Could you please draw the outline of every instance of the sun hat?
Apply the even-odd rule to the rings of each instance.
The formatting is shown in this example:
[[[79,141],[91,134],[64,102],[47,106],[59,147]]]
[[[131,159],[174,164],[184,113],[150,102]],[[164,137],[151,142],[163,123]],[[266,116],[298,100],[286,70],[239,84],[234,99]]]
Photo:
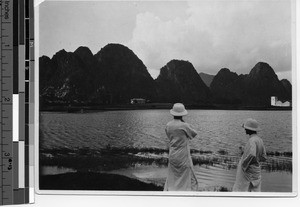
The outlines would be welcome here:
[[[171,115],[176,116],[184,116],[188,114],[188,113],[183,104],[181,103],[176,103],[172,106],[174,107],[170,110]]]
[[[259,127],[259,123],[254,119],[250,118],[246,120],[242,126],[243,128],[253,131],[259,131],[262,129]]]

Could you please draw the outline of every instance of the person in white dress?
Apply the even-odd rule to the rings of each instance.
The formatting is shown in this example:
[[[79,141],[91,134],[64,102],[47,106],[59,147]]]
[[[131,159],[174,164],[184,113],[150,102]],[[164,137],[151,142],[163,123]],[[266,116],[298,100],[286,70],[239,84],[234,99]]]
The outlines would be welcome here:
[[[183,104],[177,102],[170,111],[171,115],[173,115],[174,119],[168,123],[165,130],[169,141],[169,155],[168,172],[167,177],[164,188],[165,191],[194,191],[198,190],[198,182],[194,172],[192,159],[191,159],[189,142],[197,135],[197,132],[187,123],[183,121],[182,117],[188,114]]]
[[[261,192],[261,162],[264,162],[266,159],[266,152],[263,141],[256,133],[261,130],[258,123],[255,119],[250,119],[245,120],[247,121],[242,125],[245,130],[246,134],[249,135],[249,139],[246,145],[242,156],[239,162],[237,169],[236,180],[233,187],[234,192]]]

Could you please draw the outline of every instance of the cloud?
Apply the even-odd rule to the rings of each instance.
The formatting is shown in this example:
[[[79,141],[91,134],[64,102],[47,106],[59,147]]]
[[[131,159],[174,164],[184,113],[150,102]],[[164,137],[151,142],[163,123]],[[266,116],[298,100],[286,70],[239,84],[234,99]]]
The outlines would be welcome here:
[[[127,45],[142,59],[152,75],[158,74],[159,69],[172,59],[180,59],[189,60],[199,72],[206,72],[212,74],[216,74],[222,67],[226,67],[238,73],[248,73],[255,64],[260,61],[268,62],[273,67],[276,72],[291,71],[291,18],[290,5],[289,1],[194,1],[188,3],[188,7],[183,11],[187,15],[180,15],[170,20],[163,20],[156,14],[149,12],[139,13],[136,17],[136,25],[133,31],[132,38]]]

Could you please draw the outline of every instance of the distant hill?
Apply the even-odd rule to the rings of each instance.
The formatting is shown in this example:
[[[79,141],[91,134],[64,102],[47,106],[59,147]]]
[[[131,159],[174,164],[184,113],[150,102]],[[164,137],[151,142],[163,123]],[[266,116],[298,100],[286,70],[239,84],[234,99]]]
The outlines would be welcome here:
[[[282,79],[284,80],[281,80],[281,82],[286,91],[288,97],[292,97],[292,86],[290,82],[286,79]]]
[[[270,96],[277,96],[281,101],[292,100],[292,84],[286,79],[280,81],[271,66],[266,63],[260,62],[255,65],[251,70],[249,74],[239,75],[227,68],[223,68],[214,76],[203,73],[198,74],[191,62],[183,60],[171,60],[166,65],[161,68],[160,73],[156,80],[153,80],[143,62],[126,46],[119,44],[108,44],[94,55],[88,47],[80,47],[73,52],[67,52],[63,50],[58,51],[52,58],[45,56],[39,57],[39,64],[40,106],[57,105],[69,106],[70,105],[94,105],[129,104],[131,98],[141,98],[158,103],[167,103],[182,102],[186,104],[211,106],[216,105],[245,106],[261,106],[266,107],[270,106]]]
[[[238,76],[235,72],[231,72],[228,68],[223,68],[217,73],[212,82],[210,86],[211,91],[213,95],[213,102],[219,104],[233,104],[238,105],[242,104],[245,99],[246,92],[244,90],[244,81],[243,83],[244,77],[242,76]]]
[[[159,93],[159,100],[163,102],[175,102],[192,103],[199,104],[208,103],[210,100],[210,93],[209,89],[202,80],[193,66],[190,62],[182,60],[172,60],[166,64],[162,69],[161,67],[160,73],[156,80],[157,85]]]
[[[52,59],[43,55],[39,60],[40,68],[40,90],[41,102],[50,103],[75,104],[108,104],[129,103],[131,98],[141,98],[153,100],[157,97],[156,92],[155,83],[142,62],[130,49],[122,45],[116,44],[108,44],[94,56],[89,49],[85,47],[80,47],[73,53],[62,50],[55,54]]]
[[[157,95],[154,81],[142,61],[128,48],[122,45],[118,44],[108,44],[97,53],[95,57],[98,62],[98,66],[102,71],[102,76],[100,79],[102,83],[101,88],[96,89],[99,91],[105,91],[105,93],[108,93],[111,98],[110,103],[129,103],[130,98],[142,98],[153,101]]]
[[[281,100],[291,100],[291,86],[288,80],[280,81],[271,66],[266,63],[258,62],[252,69],[249,74],[243,75],[238,75],[228,69],[221,69],[218,73],[214,78],[211,84],[210,88],[212,92],[213,96],[213,102],[221,104],[239,104],[253,106],[270,106],[270,96],[277,96]]]
[[[270,96],[276,96],[281,100],[291,100],[291,98],[281,82],[280,81],[274,71],[269,64],[261,62],[258,62],[250,72],[246,80],[246,90],[248,95],[253,97],[252,98],[247,100],[249,104],[250,103],[262,105],[269,105],[270,103]]]
[[[67,52],[65,50],[61,50],[54,55],[52,59],[44,56],[39,59],[40,69],[40,94],[42,101],[47,102],[61,102],[65,103],[78,102],[88,102],[89,99],[94,88],[93,84],[95,82],[92,77],[95,77],[97,71],[93,69],[95,69],[95,62],[88,63],[87,59],[83,58],[79,55],[77,53]],[[93,67],[89,67],[92,63]],[[93,56],[90,57],[93,59]]]
[[[199,73],[199,74],[201,78],[208,88],[209,86],[210,88],[210,85],[214,77],[214,75],[207,74],[202,72]]]

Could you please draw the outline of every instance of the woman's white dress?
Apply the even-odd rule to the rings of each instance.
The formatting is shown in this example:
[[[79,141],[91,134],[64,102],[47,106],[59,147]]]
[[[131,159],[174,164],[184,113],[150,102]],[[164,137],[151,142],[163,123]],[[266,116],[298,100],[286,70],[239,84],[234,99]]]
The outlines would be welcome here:
[[[168,173],[166,182],[164,188],[165,191],[190,191],[198,189],[198,183],[193,169],[193,165],[190,153],[189,140],[193,138],[197,135],[196,131],[188,124],[179,120],[173,120],[168,123],[165,130],[168,138],[169,138],[169,156]]]
[[[266,152],[262,139],[255,134],[254,134],[250,136],[250,137],[247,144],[246,143],[245,149],[243,155],[240,160],[237,169],[236,180],[234,185],[233,187],[233,191],[240,192],[260,192],[261,190],[261,166],[260,162],[265,161],[266,159]]]

